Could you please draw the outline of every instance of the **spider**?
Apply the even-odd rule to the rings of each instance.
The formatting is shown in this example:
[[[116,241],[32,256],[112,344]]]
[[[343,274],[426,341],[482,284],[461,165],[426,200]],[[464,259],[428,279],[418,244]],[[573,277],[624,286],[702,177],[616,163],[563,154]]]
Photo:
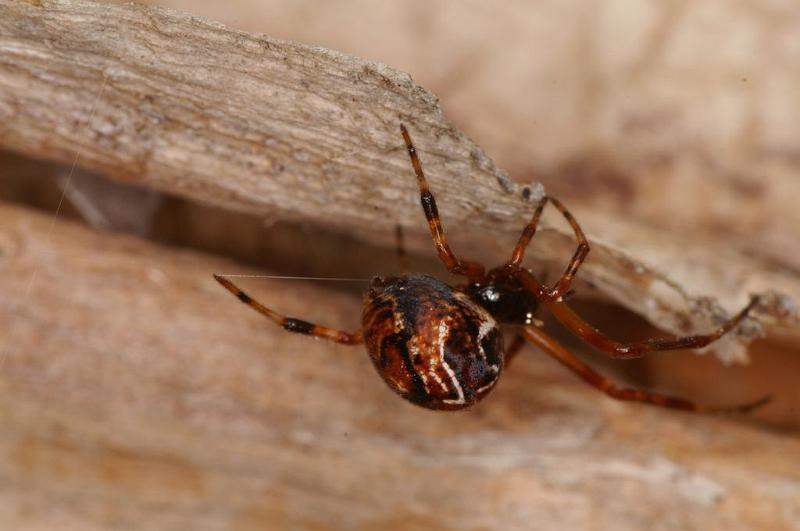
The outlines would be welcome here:
[[[651,352],[704,347],[733,329],[745,318],[757,302],[755,298],[734,317],[711,333],[671,339],[651,339],[639,342],[625,343],[611,339],[584,321],[563,301],[577,272],[590,250],[589,242],[575,219],[558,199],[546,195],[540,200],[507,261],[487,272],[482,264],[458,258],[448,244],[434,197],[430,190],[416,149],[405,126],[401,124],[400,129],[418,184],[421,203],[438,256],[450,273],[465,277],[467,283],[455,287],[426,275],[405,275],[394,277],[374,277],[364,297],[361,331],[351,332],[333,329],[276,313],[250,297],[229,280],[215,273],[214,278],[243,302],[290,332],[308,335],[347,345],[365,344],[373,364],[388,386],[403,398],[422,407],[438,410],[456,410],[469,407],[485,397],[495,386],[505,366],[528,341],[575,373],[586,382],[615,399],[640,402],[681,410],[709,412],[747,412],[766,403],[770,397],[731,407],[704,407],[683,398],[623,387],[603,376],[572,354],[535,324],[533,313],[541,304],[567,329],[592,346],[613,358],[637,358]],[[562,275],[550,288],[546,286],[521,264],[527,247],[535,233],[546,204],[552,205],[569,223],[579,244]],[[500,325],[521,325],[508,350],[504,351]],[[398,230],[398,251],[401,261],[405,263],[401,234]]]

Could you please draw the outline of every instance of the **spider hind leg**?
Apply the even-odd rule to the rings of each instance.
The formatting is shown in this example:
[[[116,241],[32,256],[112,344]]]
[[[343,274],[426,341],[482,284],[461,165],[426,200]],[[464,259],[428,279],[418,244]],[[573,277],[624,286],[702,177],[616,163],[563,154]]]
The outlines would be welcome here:
[[[231,281],[223,276],[214,274],[214,279],[245,304],[274,322],[287,331],[320,338],[346,345],[355,345],[363,343],[362,332],[353,333],[330,328],[315,324],[299,319],[284,316],[266,307],[248,295]]]

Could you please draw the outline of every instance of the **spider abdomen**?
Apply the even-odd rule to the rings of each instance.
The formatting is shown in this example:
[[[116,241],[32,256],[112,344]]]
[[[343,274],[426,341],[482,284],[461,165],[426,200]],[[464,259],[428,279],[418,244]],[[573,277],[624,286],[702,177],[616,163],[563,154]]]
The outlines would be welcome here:
[[[411,402],[430,409],[450,410],[468,407],[484,397],[495,386],[503,367],[503,353],[502,336],[495,320],[489,313],[462,293],[429,276],[405,276],[393,278],[374,278],[366,298],[363,315],[363,333],[368,352],[378,372],[393,390]]]

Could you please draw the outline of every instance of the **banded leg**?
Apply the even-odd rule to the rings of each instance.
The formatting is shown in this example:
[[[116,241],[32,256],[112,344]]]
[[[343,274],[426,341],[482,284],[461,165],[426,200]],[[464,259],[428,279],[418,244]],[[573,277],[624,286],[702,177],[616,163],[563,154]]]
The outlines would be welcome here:
[[[485,271],[483,266],[477,262],[463,261],[456,257],[450,248],[445,236],[434,197],[429,188],[418,155],[405,126],[401,124],[400,126],[403,138],[416,175],[420,193],[420,201],[429,226],[432,237],[440,259],[451,273],[466,276],[470,283],[478,283],[483,280]]]
[[[570,331],[588,343],[612,358],[628,359],[641,357],[649,352],[701,348],[708,345],[733,329],[745,318],[759,300],[754,297],[747,306],[741,310],[738,314],[714,331],[708,334],[687,336],[676,338],[656,338],[637,342],[625,343],[619,342],[608,337],[590,325],[564,303],[558,302],[548,302],[544,303],[552,315]]]
[[[518,269],[522,261],[526,248],[534,235],[545,206],[549,202],[559,211],[571,226],[578,242],[578,246],[563,274],[552,288],[547,288],[530,274],[528,279],[529,289],[542,301],[559,301],[570,289],[571,283],[579,268],[590,251],[590,247],[587,239],[577,221],[560,201],[550,196],[544,196],[537,206],[530,221],[523,231],[512,253],[511,259],[506,265],[511,269]]]
[[[556,341],[548,336],[542,330],[532,327],[527,327],[521,333],[532,343],[566,367],[571,370],[587,383],[602,391],[611,397],[619,400],[641,402],[667,408],[689,411],[711,413],[746,413],[764,405],[770,401],[770,397],[765,396],[749,403],[733,406],[711,407],[699,405],[682,398],[641,390],[622,387],[597,372],[576,357]]]
[[[404,234],[401,226],[397,225],[395,230],[396,244],[396,250],[399,267],[401,275],[407,275],[410,269],[409,259],[404,246]]]
[[[214,278],[224,287],[238,298],[239,300],[276,323],[287,331],[312,336],[347,345],[355,345],[363,342],[362,332],[350,333],[317,325],[301,320],[281,315],[271,310],[252,298],[225,277],[215,274]]]

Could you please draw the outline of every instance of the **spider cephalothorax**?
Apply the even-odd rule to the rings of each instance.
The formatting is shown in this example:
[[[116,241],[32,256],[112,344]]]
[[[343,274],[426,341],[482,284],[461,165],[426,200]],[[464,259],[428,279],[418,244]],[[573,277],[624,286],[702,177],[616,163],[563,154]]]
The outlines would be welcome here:
[[[643,402],[676,409],[713,412],[745,412],[766,403],[767,398],[732,407],[711,408],[699,406],[685,399],[622,387],[596,372],[536,326],[532,313],[541,304],[562,324],[581,339],[613,358],[636,358],[649,352],[704,347],[737,326],[757,302],[755,298],[735,316],[712,333],[672,339],[654,339],[631,343],[618,342],[606,336],[588,324],[564,302],[574,277],[589,251],[589,243],[576,220],[557,199],[545,195],[540,201],[507,262],[487,272],[480,263],[461,260],[453,253],[445,237],[434,196],[430,191],[416,150],[405,127],[401,125],[401,131],[418,182],[421,203],[439,258],[451,273],[466,277],[466,285],[457,289],[429,276],[411,275],[374,279],[365,297],[361,331],[352,333],[328,328],[278,314],[249,297],[226,278],[216,275],[216,279],[242,301],[291,332],[314,336],[349,345],[364,343],[375,367],[389,387],[406,399],[425,408],[450,410],[465,408],[482,399],[494,388],[506,363],[526,340],[539,347],[588,383],[616,399]],[[527,269],[521,266],[526,248],[534,235],[544,208],[548,203],[554,206],[569,223],[579,244],[564,272],[552,287],[545,286]],[[499,325],[520,325],[514,342],[505,352]],[[405,257],[402,246],[398,243],[399,255]]]

